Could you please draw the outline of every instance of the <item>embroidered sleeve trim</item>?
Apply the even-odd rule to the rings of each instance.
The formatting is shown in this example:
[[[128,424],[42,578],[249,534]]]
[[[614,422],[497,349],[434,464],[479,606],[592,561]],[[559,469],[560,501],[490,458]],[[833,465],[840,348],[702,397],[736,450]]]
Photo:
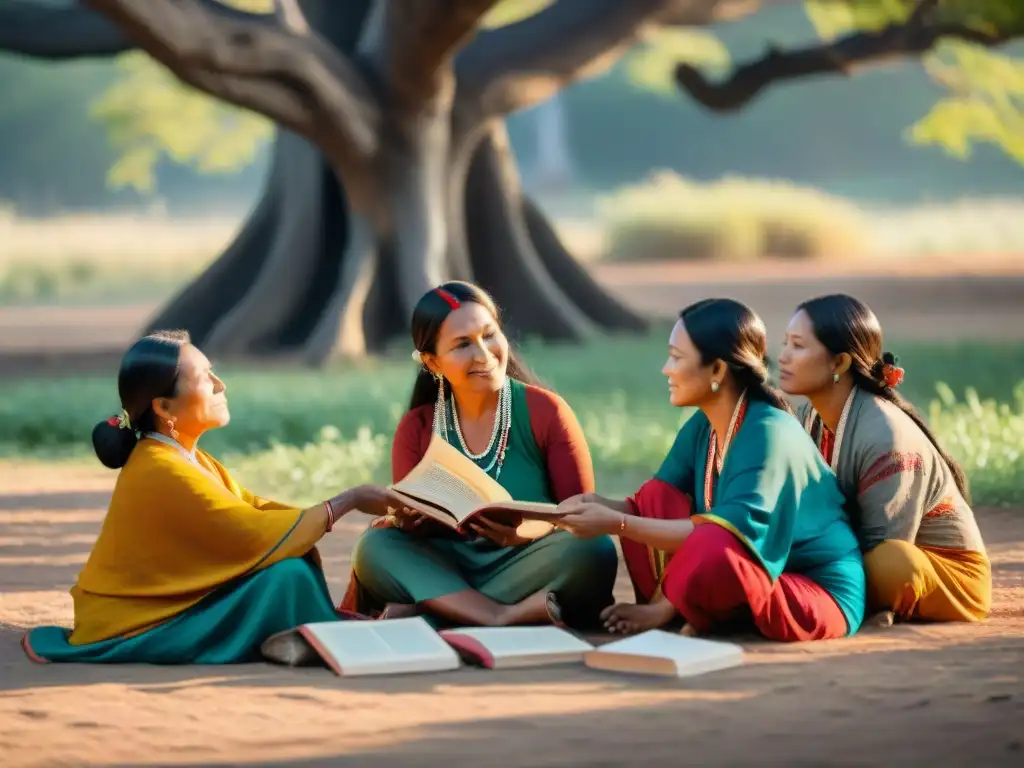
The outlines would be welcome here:
[[[877,484],[898,474],[910,472],[918,474],[923,470],[923,457],[918,453],[905,453],[893,452],[879,457],[869,468],[861,478],[857,494],[862,494]]]

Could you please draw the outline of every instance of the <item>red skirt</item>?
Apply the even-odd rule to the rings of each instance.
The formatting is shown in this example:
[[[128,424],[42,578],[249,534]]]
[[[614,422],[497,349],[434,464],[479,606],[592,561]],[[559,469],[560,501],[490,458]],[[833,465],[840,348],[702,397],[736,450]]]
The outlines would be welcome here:
[[[622,540],[623,554],[639,600],[646,602],[662,594],[699,633],[706,633],[717,625],[736,622],[751,624],[769,640],[791,642],[844,637],[848,631],[845,617],[838,605],[825,589],[804,575],[785,572],[773,583],[762,566],[732,532],[712,522],[696,519],[696,529],[660,568],[658,555],[645,546],[632,541]],[[673,487],[656,479],[645,484],[630,501],[637,516],[665,519],[688,519],[692,510],[692,500]]]

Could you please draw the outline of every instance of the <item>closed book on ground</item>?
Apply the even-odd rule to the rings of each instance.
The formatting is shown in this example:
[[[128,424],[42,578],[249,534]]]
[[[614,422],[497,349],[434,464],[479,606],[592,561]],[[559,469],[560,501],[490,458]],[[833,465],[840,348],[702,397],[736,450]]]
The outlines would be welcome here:
[[[298,630],[306,641],[313,647],[331,669],[339,676],[381,675],[452,670],[461,667],[461,660],[452,647],[421,617],[380,621],[345,621],[313,623],[300,626]]]
[[[585,654],[584,661],[587,666],[596,669],[631,673],[683,677],[703,674],[741,665],[743,661],[743,651],[741,646],[733,643],[690,637],[661,630],[650,630],[634,636],[605,644]]]
[[[533,627],[481,627],[463,628],[441,631],[440,636],[457,650],[464,660],[491,669],[503,669],[577,663],[582,663],[584,654],[594,648],[591,644],[560,628],[551,626]]]
[[[525,521],[551,521],[561,516],[555,504],[514,501],[508,491],[476,464],[441,437],[434,434],[422,459],[402,480],[392,485],[391,489],[406,502],[411,509],[430,517],[453,529],[460,530],[475,517],[485,515],[493,521],[517,527]]]

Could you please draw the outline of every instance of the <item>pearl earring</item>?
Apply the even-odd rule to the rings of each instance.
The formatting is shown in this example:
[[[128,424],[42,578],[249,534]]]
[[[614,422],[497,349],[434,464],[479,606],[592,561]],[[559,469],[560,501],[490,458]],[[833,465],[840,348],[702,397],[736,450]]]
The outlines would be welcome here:
[[[833,384],[837,384],[839,382],[840,376],[837,372],[834,372],[832,377],[833,383]]]
[[[719,390],[720,386],[718,382],[714,380],[711,384],[711,391],[716,394]]]

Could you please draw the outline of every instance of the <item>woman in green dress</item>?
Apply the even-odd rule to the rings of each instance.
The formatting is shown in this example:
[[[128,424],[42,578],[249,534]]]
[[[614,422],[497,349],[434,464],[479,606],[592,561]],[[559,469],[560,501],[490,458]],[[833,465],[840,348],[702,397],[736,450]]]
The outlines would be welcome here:
[[[576,417],[561,396],[541,387],[515,356],[501,328],[497,309],[489,294],[466,282],[448,282],[424,295],[415,309],[411,325],[415,359],[421,363],[408,411],[398,425],[392,447],[392,475],[397,483],[421,460],[433,434],[439,434],[494,478],[515,500],[554,503],[595,489],[590,453]],[[560,606],[559,620],[582,626],[598,624],[601,610],[611,604],[618,552],[608,535],[584,541],[550,527],[536,539],[523,539],[516,530],[481,518],[467,538],[428,519],[404,514],[386,518],[362,535],[352,554],[352,580],[343,608],[386,618],[419,613],[436,625],[502,626],[551,622],[550,604]]]

